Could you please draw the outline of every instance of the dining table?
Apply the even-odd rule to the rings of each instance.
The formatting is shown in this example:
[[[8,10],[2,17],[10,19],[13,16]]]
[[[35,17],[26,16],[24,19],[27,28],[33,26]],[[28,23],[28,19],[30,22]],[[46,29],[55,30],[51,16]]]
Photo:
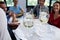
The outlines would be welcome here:
[[[39,19],[33,19],[33,26],[31,27],[25,27],[23,23],[24,23],[24,18],[22,17],[20,18],[18,18],[20,25],[16,28],[18,29],[13,30],[14,33],[17,39],[17,40],[21,40],[19,39],[24,40],[60,40],[60,29],[55,26],[51,25],[47,23],[41,23]]]

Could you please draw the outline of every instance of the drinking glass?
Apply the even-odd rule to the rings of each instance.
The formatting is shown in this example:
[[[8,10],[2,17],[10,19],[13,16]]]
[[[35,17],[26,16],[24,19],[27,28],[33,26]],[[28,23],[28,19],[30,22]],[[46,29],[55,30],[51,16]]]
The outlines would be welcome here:
[[[32,15],[28,12],[24,14],[24,18],[23,22],[24,26],[29,28],[33,26],[33,19]]]
[[[49,14],[46,12],[40,12],[39,19],[41,23],[47,23],[49,19]]]

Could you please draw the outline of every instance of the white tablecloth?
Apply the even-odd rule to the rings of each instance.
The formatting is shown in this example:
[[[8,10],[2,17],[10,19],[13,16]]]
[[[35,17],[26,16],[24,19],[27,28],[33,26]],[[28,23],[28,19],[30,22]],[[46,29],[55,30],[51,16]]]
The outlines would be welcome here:
[[[34,23],[33,27],[29,28],[25,27],[23,24],[23,18],[21,19],[19,19],[20,24],[18,28],[15,30],[12,31],[14,32],[16,37],[17,37],[17,40],[19,40],[21,38],[23,40],[60,40],[60,29],[55,27],[56,26],[54,26],[47,24],[43,24],[38,20],[40,19],[34,19]]]

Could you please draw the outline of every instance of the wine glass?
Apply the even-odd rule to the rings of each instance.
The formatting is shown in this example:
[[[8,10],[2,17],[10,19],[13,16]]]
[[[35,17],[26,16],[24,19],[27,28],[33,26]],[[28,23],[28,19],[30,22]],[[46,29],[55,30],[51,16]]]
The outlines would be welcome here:
[[[29,28],[33,26],[33,18],[31,14],[30,15],[28,11],[27,13],[24,14],[24,18],[23,22],[24,26]]]
[[[41,23],[47,23],[49,18],[49,14],[46,12],[40,12],[39,19]]]

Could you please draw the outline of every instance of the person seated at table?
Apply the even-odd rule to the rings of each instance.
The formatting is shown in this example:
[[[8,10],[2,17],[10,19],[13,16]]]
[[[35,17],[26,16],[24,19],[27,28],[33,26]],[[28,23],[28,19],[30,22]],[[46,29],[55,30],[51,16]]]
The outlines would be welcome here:
[[[38,0],[39,2],[39,4],[33,8],[33,13],[35,18],[39,18],[40,12],[45,12],[49,13],[49,8],[48,7],[44,5],[45,1],[46,0]]]
[[[4,11],[2,11],[4,10],[0,8],[0,40],[11,40],[11,38],[8,32],[7,27],[7,19]]]
[[[9,14],[5,16],[7,16],[7,21],[9,25],[16,25],[14,26],[19,25],[17,18],[16,20],[16,15],[12,13],[14,12],[8,12],[7,9],[6,4],[4,2],[0,1],[0,8],[1,8],[6,12],[4,13]],[[12,17],[12,19],[9,24],[9,21]]]
[[[23,15],[23,11],[20,6],[17,6],[18,2],[18,0],[13,0],[14,4],[14,6],[10,7],[9,10],[16,14],[16,17],[19,17]]]
[[[2,8],[6,14],[7,17],[7,24],[8,24],[8,27],[7,26],[9,33],[12,40],[16,40],[16,38],[13,32],[12,29],[16,29],[18,27],[19,24],[18,23],[16,23],[17,21],[16,21],[16,17],[15,14],[12,14],[12,12],[9,13],[7,13],[7,7],[6,7],[6,4],[4,2],[0,1],[0,8]],[[13,20],[12,20],[12,22],[9,23],[9,20],[10,20],[11,16]],[[7,15],[7,14],[9,14]],[[14,23],[15,22],[15,23]]]
[[[10,17],[8,23],[8,24],[12,29],[16,29],[20,23],[19,24],[15,14],[11,13],[9,15]]]
[[[53,8],[51,13],[50,14],[49,20],[48,23],[57,27],[60,28],[60,2],[56,1],[53,5]]]

